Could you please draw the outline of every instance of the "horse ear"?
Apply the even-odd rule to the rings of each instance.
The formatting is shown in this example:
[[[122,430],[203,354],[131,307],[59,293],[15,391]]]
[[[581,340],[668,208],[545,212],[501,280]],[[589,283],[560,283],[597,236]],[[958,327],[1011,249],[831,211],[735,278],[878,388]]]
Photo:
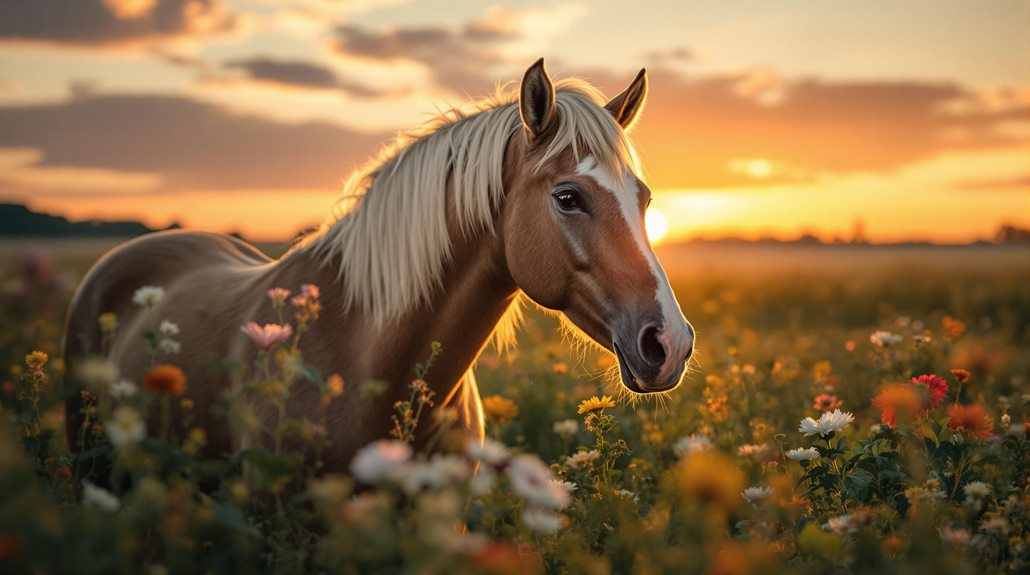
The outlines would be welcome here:
[[[520,113],[524,126],[535,139],[548,131],[556,119],[555,91],[552,83],[544,67],[544,61],[542,57],[527,69],[521,84],[519,105]]]
[[[629,130],[642,109],[647,94],[648,84],[646,69],[642,68],[628,88],[610,101],[605,107],[625,130]]]

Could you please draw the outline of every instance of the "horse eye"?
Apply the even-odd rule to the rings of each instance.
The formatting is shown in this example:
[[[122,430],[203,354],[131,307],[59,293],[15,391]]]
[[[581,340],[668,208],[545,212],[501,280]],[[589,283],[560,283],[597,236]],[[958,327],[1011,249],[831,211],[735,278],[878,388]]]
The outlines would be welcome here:
[[[577,191],[567,188],[563,188],[554,192],[553,196],[558,207],[563,211],[575,211],[581,209],[580,199]]]

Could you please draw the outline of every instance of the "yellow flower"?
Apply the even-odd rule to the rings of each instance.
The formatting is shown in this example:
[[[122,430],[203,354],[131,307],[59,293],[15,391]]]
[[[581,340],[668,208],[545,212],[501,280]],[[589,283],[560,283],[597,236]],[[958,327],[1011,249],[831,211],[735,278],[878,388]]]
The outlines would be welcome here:
[[[581,402],[578,408],[578,413],[582,414],[613,407],[616,405],[612,397],[605,395],[598,398],[598,396],[594,396]]]
[[[48,355],[44,352],[36,350],[29,354],[25,357],[25,362],[31,371],[40,371],[46,364],[48,360]]]
[[[110,312],[101,313],[97,320],[102,333],[108,335],[112,334],[117,330],[119,323],[117,314]]]
[[[497,395],[492,395],[482,399],[483,408],[486,415],[495,420],[499,423],[503,423],[516,417],[519,413],[519,409],[517,404],[511,400]]]

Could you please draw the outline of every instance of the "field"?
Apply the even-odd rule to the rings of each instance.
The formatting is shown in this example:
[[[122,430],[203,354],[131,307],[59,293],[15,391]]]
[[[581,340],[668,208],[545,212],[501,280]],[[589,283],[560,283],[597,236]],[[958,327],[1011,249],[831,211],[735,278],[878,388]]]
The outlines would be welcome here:
[[[413,383],[411,404],[398,406],[399,434],[362,452],[352,477],[322,477],[284,453],[251,451],[226,460],[202,461],[194,456],[205,437],[198,431],[180,439],[137,427],[140,412],[189,397],[171,388],[134,381],[135,395],[104,381],[93,387],[95,452],[71,457],[63,438],[63,370],[58,346],[64,309],[79,277],[110,242],[0,244],[0,426],[0,571],[7,573],[597,573],[1024,573],[1030,570],[1030,250],[1010,247],[903,247],[688,245],[659,249],[685,314],[698,331],[698,362],[685,384],[662,398],[631,401],[604,382],[611,358],[561,339],[554,318],[532,312],[517,349],[504,354],[487,351],[477,369],[492,441],[482,448],[464,445],[447,432],[447,416],[429,416],[432,399]],[[276,394],[314,378],[330,398],[344,382],[301,375],[285,362],[255,384],[255,393]],[[437,455],[411,454],[405,444],[414,425],[427,425],[441,423]],[[309,420],[277,422],[282,430],[320,441],[316,415]],[[82,458],[104,456],[116,462],[106,477],[88,476]],[[78,503],[72,486],[84,480],[87,485]]]

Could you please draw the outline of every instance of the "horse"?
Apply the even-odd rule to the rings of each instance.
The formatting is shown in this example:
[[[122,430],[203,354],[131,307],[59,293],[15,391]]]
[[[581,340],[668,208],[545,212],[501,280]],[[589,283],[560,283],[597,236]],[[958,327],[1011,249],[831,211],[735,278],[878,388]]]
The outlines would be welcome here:
[[[140,341],[156,317],[177,323],[182,350],[171,360],[186,374],[193,424],[207,431],[206,452],[221,455],[270,439],[241,437],[215,412],[226,390],[242,385],[232,371],[211,369],[219,358],[251,365],[259,352],[240,330],[245,322],[278,323],[266,295],[273,287],[297,291],[303,283],[320,286],[321,319],[311,324],[298,348],[304,362],[324,374],[339,374],[348,385],[326,408],[325,430],[329,447],[323,456],[323,472],[345,472],[357,449],[389,435],[395,402],[407,398],[413,365],[426,357],[435,342],[442,344],[424,384],[458,412],[465,431],[483,438],[484,417],[472,368],[488,341],[512,337],[525,299],[558,314],[617,359],[620,383],[632,395],[669,391],[679,384],[694,348],[694,331],[683,315],[645,233],[644,216],[651,194],[627,134],[641,113],[649,86],[643,69],[622,93],[607,102],[596,88],[578,78],[552,82],[541,59],[527,69],[517,90],[503,89],[463,111],[447,111],[417,130],[400,135],[345,182],[342,209],[275,261],[253,246],[231,236],[189,231],[164,231],[135,238],[105,254],[85,276],[72,301],[63,344],[70,371],[81,358],[103,354],[130,380],[140,381],[149,366]],[[293,386],[286,401],[287,414],[313,414],[323,398],[313,386]],[[82,421],[80,394],[73,393],[65,406],[69,441],[72,446]],[[162,286],[165,297],[146,311],[130,300],[140,286]],[[103,344],[97,317],[108,312],[118,315],[119,330]],[[375,398],[361,397],[360,381],[385,382],[385,392]],[[176,423],[183,415],[177,403],[171,415]]]

